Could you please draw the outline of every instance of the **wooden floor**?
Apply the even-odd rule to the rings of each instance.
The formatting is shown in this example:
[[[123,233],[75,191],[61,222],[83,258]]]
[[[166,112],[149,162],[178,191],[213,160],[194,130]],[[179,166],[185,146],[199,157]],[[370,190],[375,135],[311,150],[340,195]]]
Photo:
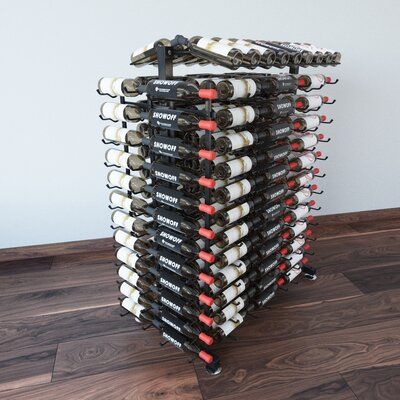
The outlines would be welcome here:
[[[223,373],[218,376],[207,375],[201,363],[189,364],[185,355],[169,345],[159,347],[159,337],[154,330],[143,332],[130,317],[120,318],[117,298],[116,273],[112,266],[113,256],[110,240],[54,246],[33,247],[0,251],[0,399],[76,400],[91,399],[122,399],[293,400],[400,400],[400,210],[392,210],[322,218],[312,264],[318,268],[318,281],[301,281],[286,293],[281,292],[272,304],[272,309],[258,312],[257,318],[250,318],[236,334],[237,341],[228,340],[218,346],[223,362]]]

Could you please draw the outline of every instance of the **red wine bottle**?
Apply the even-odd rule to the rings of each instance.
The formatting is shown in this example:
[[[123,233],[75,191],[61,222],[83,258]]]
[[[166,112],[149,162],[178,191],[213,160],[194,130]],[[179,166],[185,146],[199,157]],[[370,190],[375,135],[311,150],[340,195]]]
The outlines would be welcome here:
[[[299,89],[304,91],[308,91],[316,89],[320,89],[327,84],[331,83],[331,78],[323,75],[322,74],[304,75],[304,74],[298,76],[298,87]]]
[[[294,130],[302,132],[315,128],[317,128],[321,123],[326,121],[326,116],[324,115],[292,115],[294,116],[290,116],[290,118],[293,122],[293,124]]]
[[[288,197],[284,200],[285,205],[290,206],[296,205],[302,203],[309,201],[309,200],[312,195],[312,191],[308,188],[303,188]],[[309,203],[310,206],[314,205]]]
[[[309,133],[307,134],[294,134],[290,136],[289,137],[292,150],[295,151],[299,152],[304,151],[317,145],[318,141],[324,138],[324,134],[317,134]]]
[[[327,96],[313,95],[304,95],[296,97],[295,106],[296,110],[302,112],[306,112],[314,110],[314,111],[318,110],[321,106],[329,101],[329,99]]]
[[[285,214],[283,218],[283,221],[287,223],[292,223],[306,218],[310,211],[310,207],[308,205],[300,204],[295,208],[290,210],[286,213]],[[307,218],[308,222],[310,219]]]

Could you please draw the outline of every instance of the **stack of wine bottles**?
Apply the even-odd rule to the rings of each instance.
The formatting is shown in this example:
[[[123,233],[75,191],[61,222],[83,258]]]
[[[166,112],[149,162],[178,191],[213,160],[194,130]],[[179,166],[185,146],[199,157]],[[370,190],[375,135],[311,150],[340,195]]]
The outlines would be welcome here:
[[[101,78],[98,85],[99,94],[120,98],[118,102],[104,102],[101,107],[101,119],[122,123],[122,127],[112,123],[103,129],[103,143],[110,145],[105,154],[112,215],[122,308],[145,326],[157,328],[166,341],[204,361],[209,372],[220,372],[220,358],[213,349],[215,345],[233,332],[246,320],[246,316],[268,304],[278,291],[300,276],[315,280],[315,271],[308,261],[312,239],[312,211],[315,207],[314,194],[320,194],[313,179],[323,177],[314,163],[325,158],[317,147],[320,142],[327,142],[319,126],[330,122],[319,110],[333,103],[326,95],[310,93],[337,82],[322,74],[299,74],[299,67],[336,65],[340,62],[340,53],[308,44],[196,37],[188,39],[178,35],[174,40],[162,39],[132,53],[133,65],[157,64],[158,75],[132,78]],[[206,65],[212,63],[235,69],[240,66],[251,69],[290,66],[289,73],[269,74],[251,71],[220,74],[173,76],[173,65],[178,63]]]

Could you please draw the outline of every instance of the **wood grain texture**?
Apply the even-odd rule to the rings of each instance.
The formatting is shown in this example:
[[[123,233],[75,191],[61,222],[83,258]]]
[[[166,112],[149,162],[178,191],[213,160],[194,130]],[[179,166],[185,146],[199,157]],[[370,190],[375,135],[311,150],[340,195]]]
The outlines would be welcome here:
[[[343,374],[343,377],[356,395],[359,400],[398,400],[400,397],[400,365],[392,366],[377,368],[372,368],[353,371]]]
[[[2,395],[1,391],[8,390],[25,386],[31,386],[52,381],[51,380],[57,345],[50,346],[39,346],[26,349],[15,349],[5,352],[0,352],[0,399]]]
[[[112,306],[79,310],[69,312],[52,314],[37,316],[16,317],[12,320],[4,321],[0,322],[0,352],[34,346],[33,347],[56,344],[62,342],[98,336],[126,332],[131,332],[140,329],[140,325],[135,322],[130,318],[125,317],[121,318],[119,305]]]
[[[23,274],[29,272],[39,272],[48,271],[51,267],[54,257],[42,257],[40,258],[36,258],[20,260],[0,262],[0,277],[6,276],[10,276],[19,274]]]
[[[20,294],[0,296],[0,321],[19,319],[29,317],[62,313],[78,310],[97,308],[118,304],[118,288],[115,282],[111,282],[75,287],[71,287]]]
[[[53,256],[58,255],[75,254],[92,252],[110,250],[108,251],[113,251],[113,246],[114,240],[110,237],[99,239],[93,239],[58,243],[41,245],[7,248],[0,249],[0,262],[26,259]]]
[[[155,364],[148,368],[139,367],[104,373],[71,380],[32,387],[28,390],[15,390],[6,392],[7,400],[30,400],[34,399],[47,400],[130,400],[202,400],[202,396],[198,387],[195,373],[192,366],[181,360],[173,361]]]
[[[345,372],[368,367],[372,365],[381,366],[395,365],[400,363],[400,319],[394,319],[383,323],[339,330],[322,334],[314,335],[275,342],[271,347],[268,344],[246,347],[244,352],[242,348],[233,345],[224,351],[224,370],[217,380],[211,377],[204,372],[200,365],[195,365],[203,395],[207,398],[218,397],[226,394],[226,386],[233,393],[240,393],[244,394],[248,391],[263,389],[283,379],[301,380],[305,377],[330,375],[339,372]]]
[[[61,288],[79,286],[98,283],[114,282],[118,276],[114,265],[113,254],[105,251],[78,255],[59,256],[53,257],[51,267],[46,273],[39,273],[35,270],[17,274],[3,275],[0,280],[0,296],[23,293],[31,293]]]
[[[117,334],[67,342],[59,344],[53,375],[53,381],[63,380],[110,371],[124,369],[138,366],[155,365],[163,361],[170,360],[188,360],[188,356],[169,344],[162,347],[158,344],[163,340],[156,329],[150,329],[146,331],[140,330],[133,332]]]

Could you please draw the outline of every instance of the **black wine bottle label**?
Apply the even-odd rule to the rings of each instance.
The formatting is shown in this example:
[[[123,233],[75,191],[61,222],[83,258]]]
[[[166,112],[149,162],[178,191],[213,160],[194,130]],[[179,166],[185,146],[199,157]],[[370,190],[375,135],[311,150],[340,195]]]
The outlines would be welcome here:
[[[285,164],[281,164],[270,168],[268,170],[269,178],[274,181],[284,177],[288,173],[288,169],[286,165]],[[288,154],[290,152],[289,150]]]
[[[181,349],[184,348],[184,344],[187,340],[186,337],[172,329],[171,327],[165,326],[162,330],[162,336],[176,347]]]
[[[181,275],[181,271],[183,266],[185,263],[185,259],[176,254],[168,252],[167,250],[160,249],[158,252],[158,264],[163,268],[167,269],[180,275]]]
[[[159,283],[163,286],[169,289],[175,293],[179,295],[182,293],[182,289],[185,284],[185,283],[180,280],[176,275],[171,274],[164,271],[161,271],[161,272],[158,278]]]
[[[182,140],[178,138],[173,138],[157,135],[156,135],[150,139],[150,146],[153,152],[157,154],[163,155],[175,158],[179,158],[179,148],[182,144]]]
[[[280,248],[280,241],[276,240],[272,241],[271,241],[262,246],[260,250],[261,250],[262,254],[264,257],[268,257],[271,255]]]
[[[186,300],[173,294],[173,293],[166,289],[162,289],[160,293],[160,303],[164,305],[181,315],[183,315],[183,308],[186,304]]]
[[[161,312],[160,319],[165,323],[170,326],[174,329],[179,332],[184,332],[184,328],[185,322],[180,319],[164,308]]]
[[[280,197],[286,192],[286,187],[283,185],[278,185],[274,187],[265,191],[264,194],[266,198],[270,201]]]
[[[275,290],[271,289],[269,289],[262,293],[257,300],[257,304],[260,306],[262,306],[264,305],[272,299],[275,295]]]
[[[275,236],[279,233],[282,228],[282,224],[279,222],[275,223],[273,223],[269,224],[264,227],[263,232],[264,233],[270,238],[274,237]]]
[[[276,279],[277,278],[266,275],[260,281],[259,280],[258,287],[260,291],[263,291],[267,289],[273,285],[276,281]]]
[[[275,78],[277,83],[277,87],[279,92],[287,92],[291,90],[296,90],[297,88],[297,81],[293,76],[289,75],[276,75]]]
[[[180,251],[185,238],[181,235],[169,230],[165,229],[160,229],[155,233],[154,237],[154,241],[162,246],[166,247],[174,251],[179,253]]]
[[[266,259],[259,265],[259,269],[262,274],[266,274],[276,268],[279,264],[280,263],[278,257],[274,256],[271,256]]]
[[[274,124],[269,127],[270,137],[273,139],[278,139],[283,138],[289,136],[292,131],[291,126],[286,123],[277,123],[279,124]]]
[[[165,129],[175,130],[179,130],[178,123],[178,119],[182,112],[182,111],[173,110],[159,109],[149,111],[148,117],[150,125],[154,127]]]
[[[288,114],[293,108],[293,104],[292,101],[285,99],[279,99],[281,100],[274,101],[274,103],[276,107],[277,113],[274,115],[279,116],[284,116]]]
[[[171,80],[151,80],[147,85],[146,89],[148,96],[152,98],[163,99],[169,99],[177,97],[177,87],[184,83],[183,81]]]
[[[157,163],[153,163],[152,168],[153,173],[156,178],[169,182],[173,183],[178,184],[180,183],[179,179],[180,169],[172,165],[166,165]]]
[[[180,201],[183,196],[183,193],[174,189],[162,186],[158,186],[154,188],[153,196],[157,202],[158,201],[162,203],[176,208],[180,208]]]
[[[184,220],[183,216],[175,212],[174,212],[160,207],[155,210],[153,217],[155,221],[161,225],[163,225],[179,231]]]
[[[275,148],[268,150],[268,157],[269,157],[271,161],[276,161],[281,160],[281,159],[286,157],[290,154],[291,150],[290,146],[288,145],[286,146],[279,146]]]
[[[281,214],[286,207],[283,203],[278,203],[267,207],[264,211],[265,215],[266,213],[268,217],[268,220],[272,220],[274,219]]]

